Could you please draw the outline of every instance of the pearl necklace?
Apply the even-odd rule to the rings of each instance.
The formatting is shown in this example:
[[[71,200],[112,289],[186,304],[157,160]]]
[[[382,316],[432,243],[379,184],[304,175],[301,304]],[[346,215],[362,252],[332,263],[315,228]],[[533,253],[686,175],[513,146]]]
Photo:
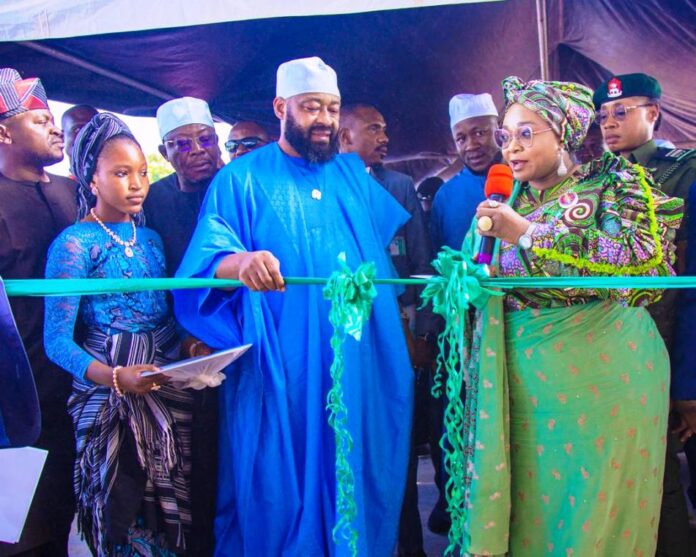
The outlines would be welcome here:
[[[137,239],[137,234],[134,220],[131,218],[130,222],[132,226],[132,239],[128,241],[123,240],[115,233],[105,225],[105,224],[97,215],[93,207],[90,211],[91,215],[104,231],[114,242],[124,247],[125,255],[130,258],[134,255],[132,248],[135,244]]]

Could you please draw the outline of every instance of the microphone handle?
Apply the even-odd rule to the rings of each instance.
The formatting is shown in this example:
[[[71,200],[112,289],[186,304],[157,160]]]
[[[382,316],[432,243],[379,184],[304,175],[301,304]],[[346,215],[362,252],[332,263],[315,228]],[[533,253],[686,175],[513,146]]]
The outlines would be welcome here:
[[[479,252],[476,257],[475,262],[481,264],[490,265],[492,262],[493,254],[497,238],[488,236],[483,236]],[[489,196],[488,200],[496,201],[503,204],[506,200],[505,196],[495,193]]]

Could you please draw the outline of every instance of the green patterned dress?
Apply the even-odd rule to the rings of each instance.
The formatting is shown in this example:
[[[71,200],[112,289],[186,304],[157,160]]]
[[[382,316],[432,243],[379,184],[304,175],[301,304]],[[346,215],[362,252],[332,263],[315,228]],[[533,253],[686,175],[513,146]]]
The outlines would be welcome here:
[[[527,556],[654,556],[660,508],[668,409],[669,367],[665,346],[644,306],[659,299],[660,291],[559,289],[555,290],[517,290],[489,300],[485,309],[477,313],[467,369],[467,459],[462,471],[466,486],[465,523],[460,540],[451,540],[465,554]],[[672,240],[682,217],[682,200],[670,198],[653,189],[642,169],[609,153],[543,194],[519,183],[511,202],[516,211],[537,224],[529,251],[502,242],[498,255],[499,276],[668,275],[675,254]]]

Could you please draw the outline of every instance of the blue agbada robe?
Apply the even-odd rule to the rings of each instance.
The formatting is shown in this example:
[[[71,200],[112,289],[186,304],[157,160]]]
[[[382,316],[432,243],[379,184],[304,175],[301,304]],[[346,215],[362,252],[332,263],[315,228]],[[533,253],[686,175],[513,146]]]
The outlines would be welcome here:
[[[466,166],[462,171],[445,183],[438,191],[435,196],[430,217],[431,237],[435,251],[440,251],[444,245],[456,250],[460,250],[466,235],[469,230],[478,205],[485,200],[484,188],[486,176],[472,173]]]
[[[252,557],[349,555],[347,544],[333,542],[332,530],[336,522],[335,436],[327,421],[326,396],[331,384],[329,371],[333,357],[330,344],[329,302],[323,299],[322,286],[289,286],[285,293],[253,293],[246,289],[179,291],[174,293],[177,318],[191,333],[217,349],[252,342],[254,348],[230,368],[222,388],[219,495],[216,522],[217,556]],[[378,277],[394,276],[385,250],[395,232],[409,216],[388,193],[368,176],[358,156],[342,154],[329,163],[318,165],[285,155],[275,143],[235,160],[220,171],[209,188],[195,233],[176,276],[183,277],[213,277],[218,264],[227,254],[267,249],[279,259],[284,276],[328,277],[337,267],[337,254],[344,251],[351,269],[366,261],[375,261]],[[395,544],[407,469],[412,415],[413,375],[406,349],[393,286],[380,286],[360,343],[349,337],[345,342],[344,400],[348,410],[348,429],[354,441],[349,461],[354,474],[359,556],[391,556]]]

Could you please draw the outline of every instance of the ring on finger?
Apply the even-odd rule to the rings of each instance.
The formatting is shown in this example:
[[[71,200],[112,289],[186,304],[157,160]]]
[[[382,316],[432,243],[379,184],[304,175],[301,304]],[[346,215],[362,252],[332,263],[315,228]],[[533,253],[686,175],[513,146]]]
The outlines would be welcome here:
[[[488,204],[490,208],[496,208],[499,206],[499,202],[495,200],[489,200]]]
[[[153,391],[157,391],[161,389],[161,387],[159,384],[155,383],[154,382],[151,386],[150,390]]]
[[[484,215],[478,219],[478,229],[484,232],[490,231],[493,227],[493,221],[490,216]]]

